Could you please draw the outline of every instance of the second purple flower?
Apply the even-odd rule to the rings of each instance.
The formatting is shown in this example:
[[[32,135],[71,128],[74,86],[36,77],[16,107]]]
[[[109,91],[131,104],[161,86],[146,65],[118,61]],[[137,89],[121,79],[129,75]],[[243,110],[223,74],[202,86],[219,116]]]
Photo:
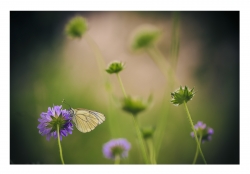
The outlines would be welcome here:
[[[128,156],[128,151],[130,150],[131,146],[129,142],[125,139],[124,138],[120,138],[118,139],[113,139],[103,145],[103,153],[106,158],[111,159],[115,159],[116,155],[118,155],[121,157],[119,158],[124,158]]]
[[[214,130],[212,128],[208,127],[207,126],[206,124],[201,121],[198,121],[196,125],[194,125],[198,137],[202,136],[201,142],[204,143],[206,141],[210,141],[212,138],[213,133],[214,135]],[[194,132],[191,132],[191,135],[194,139]]]

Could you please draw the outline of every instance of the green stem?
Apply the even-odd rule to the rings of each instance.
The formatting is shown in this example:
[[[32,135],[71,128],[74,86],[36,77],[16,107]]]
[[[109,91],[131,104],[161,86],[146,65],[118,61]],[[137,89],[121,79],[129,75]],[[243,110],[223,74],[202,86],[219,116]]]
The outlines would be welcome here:
[[[115,155],[115,160],[114,164],[120,164],[120,157],[117,153],[117,155]]]
[[[105,61],[97,44],[96,43],[89,34],[86,33],[85,36],[85,38],[88,44],[92,50],[95,56],[96,61],[98,66],[99,71],[102,77],[105,88],[108,94],[109,101],[108,114],[110,117],[110,118],[106,120],[109,120],[109,124],[110,132],[112,137],[116,137],[117,134],[119,134],[117,130],[119,130],[120,129],[116,129],[113,125],[117,125],[116,122],[115,118],[113,117],[112,106],[112,87],[108,77],[106,74],[105,69]]]
[[[147,155],[145,146],[143,141],[142,134],[139,127],[138,123],[136,119],[136,117],[137,116],[133,115],[134,122],[137,134],[139,141],[139,143],[141,147],[140,149],[142,150],[143,157],[146,164],[149,164],[148,156]]]
[[[196,130],[195,130],[193,122],[186,103],[184,100],[184,104],[186,111],[187,114],[192,128],[194,133],[195,139],[201,155],[205,164],[207,164],[207,163],[204,156],[202,151],[200,145],[197,135]]]
[[[97,45],[90,35],[89,36],[86,32],[85,37],[87,42],[91,48],[95,55],[96,60],[99,68],[100,73],[104,78],[105,74],[104,75],[105,71],[104,73],[105,66],[105,63],[104,58],[103,58],[101,53]]]
[[[127,95],[124,88],[122,81],[119,74],[117,73],[116,72],[117,76],[117,77],[119,81],[121,87],[124,95],[126,99]]]
[[[146,51],[151,58],[165,77],[167,82],[169,82],[169,88],[166,88],[164,96],[164,100],[162,103],[163,107],[166,112],[166,113],[161,115],[160,120],[159,126],[157,127],[156,132],[157,139],[156,146],[156,157],[157,157],[163,140],[166,127],[167,117],[169,115],[170,111],[170,104],[168,100],[167,99],[170,92],[171,90],[172,92],[175,82],[175,78],[171,68],[163,55],[157,47],[153,46],[152,47],[147,49]],[[166,111],[165,109],[166,107]]]
[[[197,146],[195,156],[193,162],[193,164],[195,164],[199,153],[199,149],[197,144]],[[199,140],[199,145],[201,143],[202,135],[200,135]]]
[[[151,57],[154,62],[158,67],[159,69],[166,78],[167,79],[169,75],[168,71],[167,73],[168,66],[164,60],[166,59],[160,54],[159,53],[156,48],[156,47],[153,46],[153,47],[147,49],[146,51],[150,57]]]
[[[64,164],[63,156],[62,151],[61,145],[60,142],[60,137],[59,126],[57,123],[57,128],[58,142],[59,148],[60,156],[62,164]]]
[[[172,33],[170,54],[171,61],[173,68],[173,69],[175,73],[177,63],[178,61],[179,50],[180,44],[180,16],[179,12],[173,12],[173,16],[172,18],[173,22],[172,27]]]
[[[157,158],[160,151],[160,148],[162,144],[162,142],[164,138],[166,127],[167,122],[170,111],[170,104],[169,100],[167,100],[169,97],[169,92],[166,90],[165,90],[163,99],[161,109],[163,111],[159,112],[163,114],[160,115],[159,121],[157,121],[159,125],[160,126],[157,126],[155,131],[156,137],[156,143],[155,148],[156,146],[155,153],[156,158]]]
[[[143,141],[142,135],[140,130],[139,125],[136,119],[136,115],[133,115],[134,121],[135,126],[137,134],[141,148],[144,160],[147,165],[149,163],[148,158],[146,153],[146,149]],[[122,81],[119,74],[117,72],[117,77],[119,81],[121,87],[125,98],[127,97],[127,95],[125,91],[125,89],[123,85]]]
[[[149,153],[151,164],[158,164],[156,162],[154,148],[152,138],[147,138],[146,140],[149,151]]]

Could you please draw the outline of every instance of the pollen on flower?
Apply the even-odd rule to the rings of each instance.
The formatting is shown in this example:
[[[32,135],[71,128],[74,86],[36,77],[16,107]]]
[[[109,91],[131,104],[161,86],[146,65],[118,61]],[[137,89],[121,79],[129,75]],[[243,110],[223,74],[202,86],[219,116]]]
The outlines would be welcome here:
[[[42,117],[37,120],[40,122],[38,126],[37,127],[39,130],[39,132],[42,136],[46,136],[46,139],[49,141],[51,137],[57,138],[57,127],[59,124],[60,140],[62,140],[62,136],[67,136],[68,134],[72,134],[73,126],[73,125],[71,122],[71,117],[69,111],[68,112],[65,108],[63,111],[61,104],[60,106],[57,106],[49,107],[47,112],[42,112],[40,116]]]

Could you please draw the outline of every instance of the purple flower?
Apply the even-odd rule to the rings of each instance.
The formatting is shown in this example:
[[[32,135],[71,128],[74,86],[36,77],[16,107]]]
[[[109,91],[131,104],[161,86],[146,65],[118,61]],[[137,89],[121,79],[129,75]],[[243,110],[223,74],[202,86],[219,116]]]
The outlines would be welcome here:
[[[214,130],[211,128],[206,126],[206,124],[200,121],[199,120],[195,126],[194,124],[194,129],[195,127],[196,131],[198,138],[201,136],[202,136],[202,140],[201,140],[203,144],[206,141],[210,141],[212,138],[212,134],[214,134]],[[190,135],[194,138],[194,131],[193,133],[192,131]]]
[[[113,139],[103,145],[103,153],[106,158],[111,159],[115,159],[115,156],[118,155],[121,157],[119,158],[124,158],[128,156],[128,151],[130,150],[131,146],[129,142],[125,139],[124,138],[120,138],[118,139]]]
[[[40,116],[42,117],[37,120],[41,123],[36,127],[39,129],[39,132],[42,136],[46,136],[46,139],[49,141],[51,137],[57,138],[57,125],[59,125],[60,136],[60,140],[62,140],[62,136],[67,136],[68,134],[72,134],[73,126],[72,122],[71,124],[71,119],[70,112],[65,109],[63,110],[61,105],[59,106],[57,106],[49,107],[47,112],[42,112]]]

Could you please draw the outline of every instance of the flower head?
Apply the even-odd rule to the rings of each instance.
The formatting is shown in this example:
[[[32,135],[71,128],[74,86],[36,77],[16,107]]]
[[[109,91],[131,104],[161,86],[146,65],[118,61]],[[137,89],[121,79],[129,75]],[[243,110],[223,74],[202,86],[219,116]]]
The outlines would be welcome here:
[[[108,67],[108,69],[106,69],[106,72],[110,73],[108,74],[118,73],[124,69],[124,63],[122,62],[114,61],[110,63]]]
[[[139,50],[144,48],[148,48],[154,45],[159,38],[160,34],[160,30],[154,26],[150,25],[145,25],[138,27],[134,32],[132,37],[132,41],[131,45],[133,50]]]
[[[122,105],[122,109],[127,112],[131,113],[135,116],[139,113],[143,111],[147,108],[148,105],[149,104],[140,98],[137,98],[129,96],[123,99]]]
[[[212,134],[214,134],[214,130],[211,128],[206,126],[206,124],[200,121],[198,121],[196,125],[194,127],[197,133],[198,138],[199,137],[202,136],[202,139],[201,140],[203,144],[205,141],[210,141],[212,138]],[[194,132],[191,132],[190,136],[191,135],[194,139]]]
[[[176,90],[177,91],[171,93],[172,100],[171,101],[173,104],[177,106],[181,104],[185,101],[186,103],[191,100],[192,100],[193,96],[195,95],[194,88],[190,89],[187,87],[185,86],[183,89],[180,85],[180,88]]]
[[[84,35],[87,30],[87,28],[88,28],[86,19],[80,16],[77,16],[73,18],[67,23],[66,27],[65,31],[66,30],[67,35],[73,38],[80,38]]]
[[[141,129],[142,135],[143,133],[143,137],[144,139],[151,138],[152,137],[155,130],[155,127],[151,126],[146,126],[148,127],[144,127]]]
[[[70,112],[65,109],[63,110],[61,105],[59,106],[57,106],[49,107],[47,112],[42,112],[40,116],[42,117],[37,120],[40,122],[40,123],[37,128],[39,129],[39,133],[43,136],[46,136],[46,139],[49,141],[51,137],[57,138],[57,125],[59,125],[60,139],[61,140],[62,140],[62,136],[67,136],[68,134],[72,134],[73,126],[72,122],[71,124],[71,119]]]
[[[129,142],[125,139],[124,138],[120,138],[118,139],[113,139],[103,145],[103,153],[106,158],[111,159],[115,159],[115,156],[118,155],[121,157],[119,158],[124,158],[128,156],[128,151],[130,150],[131,146]]]

